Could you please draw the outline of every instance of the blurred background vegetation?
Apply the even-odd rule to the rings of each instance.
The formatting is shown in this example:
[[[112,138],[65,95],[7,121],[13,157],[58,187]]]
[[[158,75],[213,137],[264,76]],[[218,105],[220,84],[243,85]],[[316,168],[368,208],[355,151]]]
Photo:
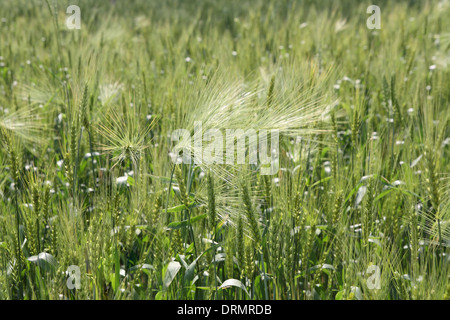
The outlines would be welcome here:
[[[449,160],[450,42],[450,1],[234,1],[49,1],[2,0],[0,16],[0,199],[0,299],[450,299],[449,258],[450,229],[449,204]],[[216,166],[172,165],[170,133],[179,128],[192,129],[192,120],[213,121],[211,112],[222,105],[241,118],[234,126],[247,129],[265,117],[286,119],[280,146],[280,170],[275,176],[261,176],[258,166]],[[69,30],[65,23],[67,6],[78,5],[81,10],[81,30]],[[368,30],[366,7],[374,4],[381,8],[381,30]],[[73,264],[81,268],[81,289],[68,289],[66,269]],[[369,267],[375,265],[380,286],[375,286]],[[234,118],[219,113],[227,124]],[[320,110],[320,116],[307,110]]]

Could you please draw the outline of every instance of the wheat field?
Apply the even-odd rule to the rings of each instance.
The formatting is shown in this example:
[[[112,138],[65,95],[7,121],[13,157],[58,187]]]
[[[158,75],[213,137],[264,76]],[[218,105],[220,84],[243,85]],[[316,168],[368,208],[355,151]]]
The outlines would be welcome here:
[[[0,300],[371,300],[450,299],[450,128],[450,0],[400,1],[225,0],[185,1],[1,0],[0,11]],[[256,156],[246,139],[245,130],[256,132],[260,145],[276,136],[277,141]],[[367,8],[373,4],[380,8],[380,28],[369,28]],[[174,139],[176,131],[201,138],[202,147],[185,139]],[[71,4],[80,8],[79,29],[70,24],[74,11],[66,10]],[[226,130],[235,130],[236,135],[222,144]],[[278,164],[271,168],[264,159]]]

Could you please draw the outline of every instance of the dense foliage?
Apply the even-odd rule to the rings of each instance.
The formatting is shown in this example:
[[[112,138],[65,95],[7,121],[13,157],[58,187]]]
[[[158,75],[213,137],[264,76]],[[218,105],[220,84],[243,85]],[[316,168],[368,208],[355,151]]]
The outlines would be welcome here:
[[[2,0],[0,19],[0,299],[450,299],[449,113],[450,93],[450,1],[380,1],[381,29],[369,29],[366,24],[368,3],[357,1],[228,0],[216,1],[49,1]],[[279,129],[279,171],[274,175],[261,175],[260,165],[173,163],[171,132],[181,128],[194,132],[194,121],[201,121],[204,128]],[[81,10],[81,30],[66,28],[66,7],[77,4]],[[69,286],[77,281],[69,266],[79,266],[80,286]]]

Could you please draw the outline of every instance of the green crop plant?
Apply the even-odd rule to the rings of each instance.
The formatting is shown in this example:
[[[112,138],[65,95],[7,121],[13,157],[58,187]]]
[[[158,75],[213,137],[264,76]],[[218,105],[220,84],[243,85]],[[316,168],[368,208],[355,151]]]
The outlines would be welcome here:
[[[450,140],[449,117],[450,93],[450,4],[446,1],[377,1],[381,11],[381,29],[368,29],[367,3],[350,0],[265,0],[76,1],[81,11],[81,29],[66,28],[68,1],[1,0],[0,23],[0,299],[40,299],[237,300],[450,299]],[[252,138],[266,149],[252,149]]]

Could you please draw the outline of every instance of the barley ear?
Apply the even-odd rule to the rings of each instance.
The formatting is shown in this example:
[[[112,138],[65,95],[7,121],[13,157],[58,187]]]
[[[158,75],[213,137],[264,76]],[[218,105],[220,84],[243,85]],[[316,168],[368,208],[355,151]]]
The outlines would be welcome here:
[[[242,197],[245,209],[246,217],[251,229],[253,239],[258,247],[261,243],[261,237],[255,212],[254,212],[252,204],[250,197],[248,186],[244,183],[242,185]]]
[[[216,220],[216,206],[215,202],[214,185],[214,181],[212,176],[210,172],[209,172],[207,176],[208,194],[208,209],[209,227],[211,234],[215,234]]]

